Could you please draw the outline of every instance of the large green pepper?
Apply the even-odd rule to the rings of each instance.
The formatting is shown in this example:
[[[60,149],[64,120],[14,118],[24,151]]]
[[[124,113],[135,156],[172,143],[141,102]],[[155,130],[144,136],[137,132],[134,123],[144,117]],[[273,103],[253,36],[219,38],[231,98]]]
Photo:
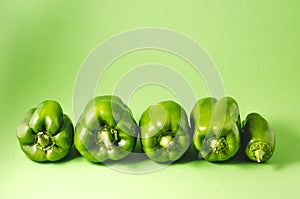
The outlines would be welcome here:
[[[41,162],[46,161],[56,161],[61,159],[66,156],[69,152],[72,145],[73,139],[73,126],[71,121],[69,117],[63,113],[62,109],[58,102],[50,100],[48,100],[39,104],[37,108],[33,108],[29,110],[26,114],[24,118],[19,124],[17,128],[17,137],[19,141],[21,148],[28,157],[33,160]]]
[[[201,156],[205,159],[211,161],[223,161],[228,159],[232,157],[236,154],[239,149],[240,145],[240,118],[238,105],[236,101],[232,98],[228,97],[223,98],[218,101],[214,98],[208,97],[199,100],[195,105],[192,111],[190,121],[191,119],[191,127],[194,133],[193,142],[195,146],[199,151]]]
[[[270,127],[267,121],[260,115],[256,113],[252,113],[248,115],[247,115],[246,119],[243,121],[242,136],[242,142],[245,153],[250,160],[259,162],[263,162],[269,159],[270,159],[273,154],[275,147],[275,136],[273,131]]]
[[[109,159],[114,160],[118,160],[123,158],[129,154],[134,149],[138,132],[138,127],[129,108],[123,103],[119,97],[115,96],[98,96],[91,100],[87,105],[78,122],[77,122],[74,139],[74,143],[76,148],[80,153],[83,156],[88,160],[92,162],[101,162]]]
[[[189,130],[189,126],[187,117],[186,113],[182,107],[176,103],[172,101],[165,101],[159,103],[155,105],[152,105],[145,110],[142,115],[139,122],[141,130],[141,134],[140,138],[143,150],[149,158],[155,161],[160,162],[165,162],[174,161],[178,159],[186,152],[189,147],[191,143],[191,136]]]

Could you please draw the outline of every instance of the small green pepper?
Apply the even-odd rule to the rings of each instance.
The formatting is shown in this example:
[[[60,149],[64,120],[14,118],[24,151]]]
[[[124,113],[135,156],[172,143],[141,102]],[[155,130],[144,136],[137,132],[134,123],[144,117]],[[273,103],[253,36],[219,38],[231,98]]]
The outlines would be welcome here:
[[[149,106],[143,113],[139,121],[141,134],[140,138],[143,150],[149,158],[155,161],[160,162],[165,162],[174,161],[178,159],[186,152],[189,147],[191,143],[191,136],[189,130],[189,126],[187,117],[186,113],[182,107],[178,104],[172,101],[164,101],[154,105]]]
[[[274,152],[275,146],[275,136],[273,131],[270,127],[268,123],[262,116],[257,113],[250,113],[243,122],[242,135],[242,142],[245,153],[248,158],[253,161],[260,162],[258,163],[263,162],[269,159],[270,159]]]
[[[236,154],[239,149],[240,145],[240,118],[238,105],[236,101],[232,98],[228,97],[223,98],[218,101],[214,98],[208,97],[199,100],[195,105],[191,113],[191,127],[194,133],[193,142],[197,150],[199,150],[201,157],[209,161],[223,161],[228,159],[232,157]]]
[[[138,132],[138,127],[129,108],[123,103],[119,97],[115,96],[97,96],[88,103],[77,124],[75,129],[74,142],[76,148],[80,153],[83,156],[88,160],[92,162],[102,162],[109,159],[114,160],[118,160],[123,158],[129,154],[134,149]]]
[[[17,128],[17,137],[20,144],[21,148],[28,157],[33,160],[41,162],[48,161],[57,161],[61,159],[66,156],[69,152],[71,148],[73,140],[73,133],[74,131],[72,123],[69,117],[63,113],[62,109],[58,102],[50,100],[46,100],[38,105],[38,107],[30,109],[26,114],[24,118],[19,124]]]

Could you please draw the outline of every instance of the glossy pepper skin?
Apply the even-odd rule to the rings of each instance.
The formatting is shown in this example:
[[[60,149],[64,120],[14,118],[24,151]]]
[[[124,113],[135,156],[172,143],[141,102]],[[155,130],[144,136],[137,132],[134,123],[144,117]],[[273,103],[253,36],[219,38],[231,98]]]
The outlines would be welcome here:
[[[76,125],[74,139],[74,143],[76,148],[80,153],[83,156],[88,160],[92,162],[102,162],[106,160],[118,160],[123,158],[129,154],[134,149],[138,132],[138,127],[134,119],[131,111],[122,101],[119,97],[107,95],[108,96],[99,96],[94,98],[86,105],[85,109]]]
[[[72,123],[69,117],[63,113],[62,109],[58,102],[51,100],[46,100],[38,105],[37,108],[33,108],[29,110],[26,114],[24,118],[19,124],[17,128],[17,137],[20,144],[21,148],[26,155],[31,159],[35,161],[41,162],[50,161],[57,161],[65,157],[69,152],[71,148],[73,141],[73,133],[74,131]]]
[[[267,121],[262,116],[257,113],[250,113],[243,122],[242,133],[242,144],[246,155],[250,160],[258,162],[258,163],[266,161],[271,158],[274,152],[275,146],[275,135],[273,131],[270,127]]]
[[[154,105],[149,106],[143,113],[141,117],[139,122],[140,126],[140,138],[143,150],[149,158],[155,161],[160,162],[165,162],[174,161],[178,159],[186,152],[189,147],[191,143],[191,136],[189,130],[190,130],[186,113],[182,107],[176,103],[172,101],[164,101]]]
[[[205,159],[209,161],[223,161],[227,160],[235,155],[238,151],[240,147],[240,118],[238,104],[233,98],[229,97],[225,97],[219,100],[211,97],[207,97],[199,100],[195,105],[191,113],[190,121],[192,130],[194,133],[193,141],[194,145],[199,152],[201,156]]]

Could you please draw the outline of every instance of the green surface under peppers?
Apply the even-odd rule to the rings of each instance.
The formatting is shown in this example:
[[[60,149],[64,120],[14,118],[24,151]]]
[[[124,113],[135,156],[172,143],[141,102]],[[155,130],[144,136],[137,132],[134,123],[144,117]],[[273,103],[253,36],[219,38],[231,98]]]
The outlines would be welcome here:
[[[88,160],[92,162],[101,162],[107,160],[118,160],[124,158],[134,149],[138,133],[138,127],[134,119],[131,111],[122,101],[119,97],[107,95],[108,96],[98,96],[91,100],[86,106],[75,128],[74,143],[76,148],[80,153],[83,156]]]
[[[273,131],[270,127],[267,121],[260,115],[256,113],[250,113],[243,122],[242,135],[242,144],[246,155],[250,160],[258,162],[263,162],[269,159],[270,159],[274,152],[275,146],[275,136]]]
[[[41,162],[48,161],[57,161],[61,159],[66,156],[69,152],[71,148],[73,141],[73,133],[74,131],[72,123],[69,117],[63,113],[62,109],[58,102],[50,100],[46,100],[38,105],[38,107],[30,109],[26,114],[24,118],[19,124],[17,128],[17,137],[20,144],[21,148],[28,157],[33,160]]]
[[[189,147],[191,143],[191,136],[189,130],[189,126],[187,117],[186,113],[182,107],[175,102],[171,101],[164,101],[155,105],[151,105],[144,111],[141,117],[139,122],[140,126],[140,138],[143,150],[149,158],[155,161],[160,162],[165,162],[174,161],[178,159],[186,152]]]
[[[208,97],[199,100],[195,105],[191,113],[191,117],[190,118],[192,131],[194,132],[193,143],[197,150],[199,150],[200,156],[209,161],[223,161],[228,159],[234,156],[238,151],[240,147],[240,121],[239,108],[237,102],[233,98],[229,97],[225,97],[219,100],[219,101],[212,97]]]

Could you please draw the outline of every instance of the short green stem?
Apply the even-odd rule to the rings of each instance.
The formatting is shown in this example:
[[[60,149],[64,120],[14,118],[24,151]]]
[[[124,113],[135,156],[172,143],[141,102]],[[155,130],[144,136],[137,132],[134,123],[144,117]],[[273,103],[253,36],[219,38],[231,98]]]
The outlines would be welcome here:
[[[259,163],[264,161],[269,158],[272,154],[272,151],[271,146],[266,143],[262,142],[255,142],[251,144],[249,148],[249,153],[250,159]]]
[[[161,135],[157,137],[157,146],[161,149],[167,152],[169,152],[173,151],[176,147],[176,137],[172,131],[169,131],[161,134],[159,134]]]
[[[207,140],[207,141],[209,145],[209,146],[212,150],[214,152],[218,154],[222,152],[223,151],[224,151],[228,148],[228,144],[225,137],[215,138],[217,137],[212,137]]]
[[[255,156],[258,163],[260,163],[263,159],[263,157],[265,153],[263,150],[259,149],[257,150],[255,150],[254,155]]]
[[[97,144],[104,146],[109,150],[112,150],[112,146],[118,139],[118,135],[116,130],[112,128],[107,125],[103,125],[97,132],[97,137],[98,141]]]
[[[166,135],[168,136],[163,136],[161,137],[159,142],[160,146],[162,146],[164,148],[172,146],[173,142],[173,139],[171,135]]]
[[[37,144],[44,150],[46,150],[53,144],[52,137],[49,133],[45,132],[39,132],[37,135]]]

